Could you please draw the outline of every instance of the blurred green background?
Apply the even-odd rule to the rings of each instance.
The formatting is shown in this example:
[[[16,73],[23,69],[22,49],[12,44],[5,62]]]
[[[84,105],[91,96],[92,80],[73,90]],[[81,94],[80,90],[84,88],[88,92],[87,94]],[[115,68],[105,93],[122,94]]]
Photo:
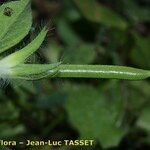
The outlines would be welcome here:
[[[88,150],[150,150],[150,80],[140,81],[109,80],[99,79],[46,79],[34,82],[22,81],[6,81],[1,80],[0,99],[0,139],[7,140],[25,141],[26,139],[39,140],[45,140],[49,139],[53,140],[76,139],[94,139],[96,144],[92,147],[63,147],[59,148],[43,147],[37,148],[21,146],[13,147],[1,147],[0,149],[7,150],[34,150],[38,149],[49,150],[79,150],[83,149]],[[48,26],[50,30],[45,42],[37,53],[28,60],[30,62],[39,62],[41,63],[62,61],[67,64],[99,64],[122,65],[146,69],[150,69],[150,0],[32,0],[33,19],[33,27],[29,34],[19,46],[32,39],[38,30],[45,24],[50,22],[51,26]],[[3,0],[0,3],[7,2]]]

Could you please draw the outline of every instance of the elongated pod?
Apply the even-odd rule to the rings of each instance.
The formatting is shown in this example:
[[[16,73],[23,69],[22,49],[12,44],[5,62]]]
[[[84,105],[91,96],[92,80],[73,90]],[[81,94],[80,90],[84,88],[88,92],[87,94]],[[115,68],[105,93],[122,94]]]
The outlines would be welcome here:
[[[108,78],[119,79],[136,80],[140,80],[145,79],[150,77],[150,71],[148,70],[136,69],[136,68],[120,66],[101,65],[61,65],[59,66],[58,67],[58,74],[54,77],[69,78]]]
[[[0,77],[17,78],[30,80],[34,80],[46,77],[51,78],[55,77],[56,78],[103,78],[121,79],[130,80],[140,80],[145,79],[150,77],[150,71],[148,70],[138,69],[130,67],[121,66],[101,65],[63,65],[59,63],[55,63],[57,64],[24,64],[14,67],[8,69],[10,70],[8,70],[4,68],[3,69],[2,71],[0,67]]]

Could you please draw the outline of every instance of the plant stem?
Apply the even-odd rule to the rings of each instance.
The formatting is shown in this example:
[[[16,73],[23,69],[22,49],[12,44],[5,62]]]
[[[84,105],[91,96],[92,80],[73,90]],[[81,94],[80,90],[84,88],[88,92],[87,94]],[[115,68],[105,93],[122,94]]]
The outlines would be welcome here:
[[[148,70],[138,69],[130,67],[118,66],[100,65],[69,65],[65,64],[67,65],[60,65],[58,68],[58,73],[53,77],[68,78],[110,78],[119,79],[136,80],[140,80],[145,79],[150,77],[150,71]]]

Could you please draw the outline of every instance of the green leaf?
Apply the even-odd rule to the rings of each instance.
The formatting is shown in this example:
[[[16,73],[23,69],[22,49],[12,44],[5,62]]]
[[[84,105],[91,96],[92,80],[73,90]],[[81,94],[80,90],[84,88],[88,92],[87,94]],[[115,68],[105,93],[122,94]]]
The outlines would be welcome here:
[[[0,53],[5,51],[6,50],[19,43],[28,33],[30,29],[32,24],[32,20],[30,4],[30,0],[20,0],[22,1],[18,1],[6,3],[0,6]],[[12,15],[10,16],[4,15],[4,12],[7,7],[11,9],[12,11]]]
[[[14,120],[18,118],[19,116],[19,111],[18,110],[11,101],[6,101],[8,102],[1,102],[0,105],[0,111],[1,109],[0,114],[0,120]]]
[[[108,9],[107,7],[103,6],[100,4],[95,0],[86,0],[86,2],[82,0],[73,0],[74,2],[80,10],[85,17],[89,20],[93,22],[99,23],[103,23],[105,25],[112,27],[116,27],[120,29],[125,29],[127,26],[127,22],[119,15],[112,10]]]
[[[0,124],[0,137],[1,139],[6,138],[4,139],[9,138],[15,136],[19,134],[22,134],[25,130],[25,128],[22,124],[16,125],[15,126],[4,123]]]
[[[150,47],[149,40],[150,42],[150,37],[148,37],[146,38],[141,36],[137,34],[134,34],[135,42],[135,47],[132,49],[131,54],[131,58],[135,64],[139,65],[141,68],[150,69],[150,63],[149,59],[150,53]]]
[[[49,45],[48,43],[48,46],[44,49],[43,54],[44,52],[44,55],[48,61],[54,63],[59,61],[60,59],[60,55],[63,49],[62,44],[61,46],[58,42],[54,41],[51,41]]]
[[[144,129],[148,130],[150,133],[150,115],[149,117],[150,113],[150,103],[149,106],[148,104],[142,112],[137,123],[137,125],[143,128]]]
[[[145,108],[145,106],[149,105],[150,93],[150,84],[146,81],[131,81],[129,82],[122,82],[122,86],[123,92],[124,101],[126,101],[125,105],[126,111],[124,118],[124,122],[128,125],[133,123],[137,117],[138,116],[141,114],[141,110],[144,110]]]
[[[69,47],[65,52],[66,52],[64,63],[77,64],[88,64],[92,63],[96,55],[95,51],[94,47],[95,48],[93,44],[87,43],[82,43],[78,46],[73,47]]]
[[[130,99],[129,106],[131,110],[132,108],[134,112],[134,110],[137,111],[139,113],[140,113],[139,110],[143,109],[144,105],[149,103],[150,91],[149,93],[150,89],[150,84],[146,81],[132,81],[130,82],[129,82],[126,90],[127,90],[129,94],[130,92]]]
[[[47,32],[46,28],[43,28],[43,29],[39,34],[32,42],[22,49],[8,56],[0,61],[0,66],[11,67],[17,66],[18,64],[26,62],[24,61],[39,48],[44,40],[47,33]]]
[[[71,26],[65,19],[61,19],[58,23],[58,31],[62,39],[65,44],[69,45],[73,46],[71,45],[76,45],[80,43],[81,40],[79,36],[78,38],[78,36],[75,32],[71,27]]]
[[[110,82],[109,87],[105,87],[105,89],[101,90],[97,90],[94,88],[90,86],[85,85],[75,86],[68,86],[66,87],[68,94],[68,100],[66,106],[69,116],[71,122],[80,132],[80,138],[91,139],[99,139],[103,147],[107,147],[114,146],[118,145],[124,133],[124,131],[120,128],[119,123],[120,125],[120,117],[122,113],[123,106],[122,104],[121,97],[119,94],[119,88],[115,82]]]

